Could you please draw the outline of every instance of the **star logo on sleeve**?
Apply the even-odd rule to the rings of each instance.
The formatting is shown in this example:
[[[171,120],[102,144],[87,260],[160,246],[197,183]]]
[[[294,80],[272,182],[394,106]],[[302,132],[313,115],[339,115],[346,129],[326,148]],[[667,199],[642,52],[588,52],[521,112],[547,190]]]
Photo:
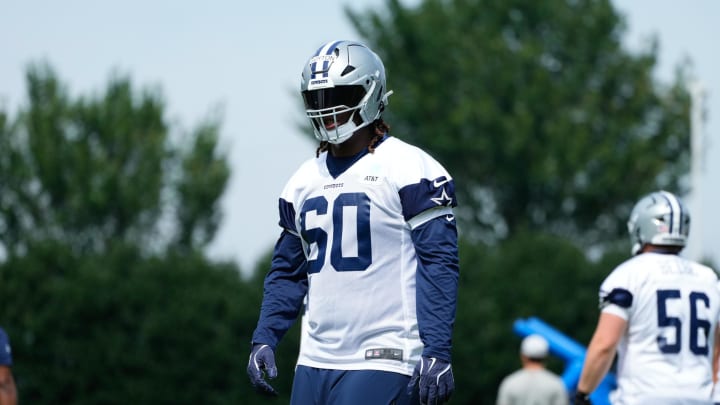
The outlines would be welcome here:
[[[439,206],[451,206],[453,199],[449,197],[444,187],[443,186],[441,195],[438,197],[431,198],[432,201]]]

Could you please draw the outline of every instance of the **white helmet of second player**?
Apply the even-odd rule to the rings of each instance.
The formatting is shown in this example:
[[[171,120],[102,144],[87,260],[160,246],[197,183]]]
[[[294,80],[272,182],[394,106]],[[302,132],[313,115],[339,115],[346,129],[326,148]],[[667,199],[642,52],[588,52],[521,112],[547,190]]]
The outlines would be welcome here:
[[[301,91],[305,103],[306,115],[311,121],[317,139],[335,144],[343,143],[357,130],[370,124],[380,117],[381,112],[387,104],[387,98],[392,92],[386,92],[386,79],[384,65],[378,56],[363,44],[352,41],[332,41],[321,46],[307,61],[302,72]]]
[[[632,211],[627,225],[632,244],[632,255],[638,254],[644,245],[649,244],[655,245],[683,247],[686,245],[690,226],[690,214],[680,200],[672,193],[665,191],[659,191],[648,194],[638,201]]]

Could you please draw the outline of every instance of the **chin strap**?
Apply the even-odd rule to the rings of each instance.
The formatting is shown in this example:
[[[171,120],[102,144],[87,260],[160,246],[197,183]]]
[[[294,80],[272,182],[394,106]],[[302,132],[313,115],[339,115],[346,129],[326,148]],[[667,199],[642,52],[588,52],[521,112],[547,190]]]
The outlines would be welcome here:
[[[338,126],[333,130],[327,131],[324,127],[320,127],[318,139],[333,144],[338,144],[342,143],[351,137],[358,130],[367,126],[372,122],[366,121],[359,125],[354,122],[355,113],[359,111],[357,108],[351,115],[346,123]],[[316,131],[316,137],[318,134]]]

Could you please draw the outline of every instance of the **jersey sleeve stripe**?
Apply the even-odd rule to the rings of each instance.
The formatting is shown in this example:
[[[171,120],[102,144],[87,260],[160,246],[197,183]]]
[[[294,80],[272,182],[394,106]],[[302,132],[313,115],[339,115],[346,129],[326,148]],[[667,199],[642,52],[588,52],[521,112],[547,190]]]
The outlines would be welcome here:
[[[451,207],[443,206],[445,207],[438,207],[430,209],[424,211],[412,218],[407,221],[411,229],[415,229],[419,226],[437,217],[445,215],[453,215],[453,211]]]

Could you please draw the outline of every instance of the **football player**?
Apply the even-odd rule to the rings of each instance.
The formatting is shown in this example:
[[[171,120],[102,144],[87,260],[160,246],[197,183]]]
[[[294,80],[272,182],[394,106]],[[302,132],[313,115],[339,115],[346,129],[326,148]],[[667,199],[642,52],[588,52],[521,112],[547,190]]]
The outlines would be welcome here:
[[[385,68],[380,58],[368,47],[355,41],[332,41],[321,46],[307,61],[302,72],[301,91],[309,121],[320,144],[315,157],[306,161],[289,179],[279,199],[279,224],[282,228],[264,284],[264,294],[257,326],[253,333],[248,372],[252,383],[261,393],[277,394],[265,378],[277,376],[274,353],[276,346],[298,316],[302,313],[302,336],[291,396],[291,404],[397,404],[446,402],[455,388],[451,363],[451,337],[455,316],[459,267],[456,222],[452,211],[456,204],[453,178],[435,159],[422,150],[390,135],[382,114],[388,103]]]
[[[711,268],[679,256],[687,241],[690,225],[690,214],[675,195],[664,190],[644,196],[633,208],[628,224],[633,257],[616,267],[602,284],[599,293],[601,311],[597,326],[588,348],[575,399],[575,404],[589,404],[588,394],[595,389],[610,367],[617,351],[617,389],[612,395],[612,404],[670,404],[699,405],[711,404],[711,392],[713,383],[712,356],[717,325],[720,314],[720,294],[717,287],[718,277]]]

